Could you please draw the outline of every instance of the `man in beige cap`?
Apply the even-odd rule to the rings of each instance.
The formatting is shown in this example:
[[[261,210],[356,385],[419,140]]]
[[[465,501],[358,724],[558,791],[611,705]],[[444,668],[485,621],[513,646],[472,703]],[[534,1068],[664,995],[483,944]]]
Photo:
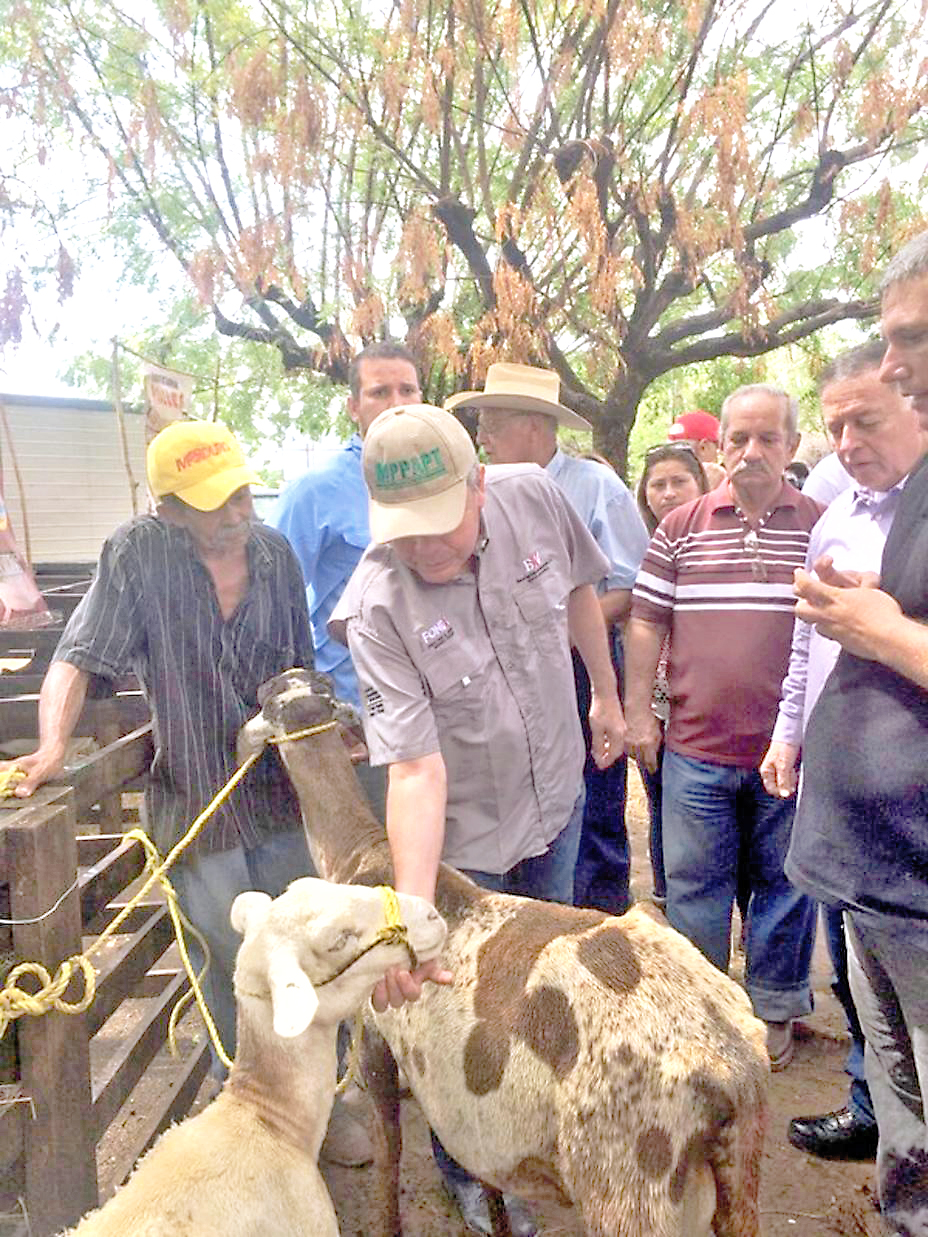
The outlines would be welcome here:
[[[614,669],[621,688],[622,670],[621,628],[630,607],[632,590],[649,538],[633,497],[613,469],[597,461],[564,453],[558,445],[558,426],[590,430],[590,424],[560,402],[560,381],[556,372],[522,364],[499,362],[489,366],[483,392],[463,392],[446,401],[447,408],[471,408],[478,412],[478,440],[491,464],[537,463],[557,482],[608,560],[608,569],[595,586],[607,629]],[[588,751],[584,769],[586,797],[575,881],[575,903],[621,915],[629,906],[630,855],[625,821],[627,760],[623,756],[606,769],[598,768],[590,753],[590,734],[585,725],[591,690],[582,660],[574,654],[577,701]]]
[[[558,486],[534,464],[484,469],[463,426],[446,410],[412,404],[381,413],[365,436],[362,458],[369,493],[372,546],[367,550],[331,618],[333,633],[346,635],[359,679],[371,762],[388,765],[387,824],[398,890],[433,896],[439,860],[449,861],[488,888],[570,903],[581,822],[584,748],[573,690],[571,642],[580,650],[592,683],[591,723],[594,758],[604,767],[621,755],[625,727],[595,587],[609,565]],[[437,1147],[439,1165],[468,1225],[489,1233],[487,1205],[480,1186]],[[374,995],[379,1008],[417,997],[423,978],[445,979],[436,961],[414,973],[392,971]],[[531,1220],[508,1203],[515,1233],[534,1233]]]

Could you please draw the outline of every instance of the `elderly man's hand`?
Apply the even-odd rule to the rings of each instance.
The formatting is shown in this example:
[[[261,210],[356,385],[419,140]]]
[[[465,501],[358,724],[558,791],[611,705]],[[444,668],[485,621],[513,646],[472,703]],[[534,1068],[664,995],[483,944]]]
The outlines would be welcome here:
[[[38,787],[61,773],[64,765],[64,754],[60,749],[51,750],[39,748],[36,752],[8,761],[0,761],[0,773],[5,773],[16,768],[27,775],[16,784],[12,791],[15,796],[21,798],[30,797]]]
[[[379,1012],[384,1012],[388,1007],[399,1008],[408,1001],[413,1002],[419,1000],[425,981],[446,985],[452,982],[453,974],[442,966],[439,958],[432,958],[411,972],[398,966],[390,968],[383,979],[375,986],[371,999],[374,1009]]]
[[[759,772],[766,791],[774,797],[789,798],[795,793],[797,786],[797,772],[799,749],[797,745],[781,742],[771,742],[759,768]]]
[[[592,694],[589,715],[591,735],[591,753],[597,768],[604,769],[612,765],[624,752],[627,727],[617,695],[599,696],[594,690]]]
[[[797,617],[815,626],[822,635],[837,641],[850,652],[865,659],[880,660],[880,648],[889,627],[903,616],[901,608],[892,596],[868,584],[851,587],[834,587],[800,569],[794,572],[794,590],[798,599],[796,609]]]
[[[648,708],[641,716],[629,714],[626,741],[626,751],[635,759],[639,766],[653,773],[657,770],[658,753],[662,742],[662,734],[660,724],[652,710]]]

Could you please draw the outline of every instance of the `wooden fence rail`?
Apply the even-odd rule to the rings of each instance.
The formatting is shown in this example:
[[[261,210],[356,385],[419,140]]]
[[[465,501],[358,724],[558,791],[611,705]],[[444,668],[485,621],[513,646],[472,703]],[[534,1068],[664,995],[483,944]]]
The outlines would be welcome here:
[[[0,1214],[22,1199],[34,1237],[46,1237],[73,1223],[97,1201],[96,1146],[164,1043],[170,1008],[187,987],[186,977],[163,957],[173,941],[169,916],[154,890],[94,960],[98,991],[91,1007],[82,1015],[49,1014],[17,1019],[0,1044]],[[42,787],[31,800],[0,809],[0,921],[0,943],[0,962],[41,961],[52,973],[64,958],[81,952],[128,899],[127,889],[143,870],[144,854],[139,843],[123,841],[119,834],[79,836],[82,821],[91,819],[98,803],[141,786],[152,757],[151,729],[147,724],[121,737],[68,772],[67,783]],[[123,1150],[116,1176],[120,1179],[161,1130],[188,1111],[209,1065],[205,1036],[181,1067],[171,1094],[147,1106],[143,1121]],[[95,1039],[129,999],[142,997],[132,1020],[122,1019],[117,1049],[95,1052]],[[64,999],[79,997],[82,981],[76,980]],[[11,703],[2,701],[0,718]]]

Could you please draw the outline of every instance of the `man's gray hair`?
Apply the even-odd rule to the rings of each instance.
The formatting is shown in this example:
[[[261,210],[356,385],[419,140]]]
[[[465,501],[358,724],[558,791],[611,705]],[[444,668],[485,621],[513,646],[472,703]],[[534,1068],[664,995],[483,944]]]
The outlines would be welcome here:
[[[849,349],[837,355],[821,372],[817,380],[817,389],[820,396],[827,387],[879,369],[886,351],[886,343],[881,339],[873,339]]]
[[[880,281],[880,293],[884,298],[888,291],[898,285],[928,275],[928,229],[916,235],[891,259]]]
[[[479,461],[474,463],[468,474],[466,481],[467,488],[475,491],[479,488],[479,484],[481,472],[481,466]]]
[[[723,402],[720,414],[720,440],[724,439],[728,427],[729,409],[732,402],[745,396],[761,394],[780,399],[784,403],[786,428],[790,438],[795,438],[798,433],[799,409],[798,400],[778,385],[767,383],[756,383],[742,386],[729,394]]]

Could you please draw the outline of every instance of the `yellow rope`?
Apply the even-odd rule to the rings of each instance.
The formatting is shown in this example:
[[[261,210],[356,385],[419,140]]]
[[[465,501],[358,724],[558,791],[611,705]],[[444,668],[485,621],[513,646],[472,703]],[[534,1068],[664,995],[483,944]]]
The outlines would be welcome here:
[[[204,939],[181,913],[173,887],[165,874],[196,838],[205,824],[225,801],[261,755],[260,750],[246,759],[191,824],[163,861],[143,830],[133,830],[123,835],[124,840],[140,842],[146,852],[146,869],[149,874],[143,885],[86,950],[63,961],[52,976],[41,963],[23,962],[10,971],[0,992],[0,1039],[11,1022],[24,1015],[39,1016],[54,1010],[69,1014],[83,1013],[95,996],[96,972],[89,959],[118,929],[156,882],[162,885],[177,939],[182,962],[192,986],[175,1007],[169,1023],[169,1039],[172,1051],[176,1051],[175,1031],[177,1018],[192,998],[196,1001],[219,1059],[229,1069],[231,1061],[224,1049],[214,1022],[203,997],[200,985],[209,964],[209,952]],[[184,925],[193,932],[204,951],[206,963],[198,976],[193,969],[186,946]],[[267,740],[276,744],[311,736],[336,727],[338,723],[334,721]],[[11,768],[0,775],[0,797],[12,794],[13,786],[25,776],[20,769]],[[61,998],[78,971],[84,978],[84,994],[77,1002],[65,1002]],[[30,974],[41,984],[38,991],[30,992],[20,987],[17,980]]]
[[[415,955],[408,939],[408,930],[402,921],[398,897],[394,889],[389,886],[377,886],[383,901],[386,924],[377,934],[373,947],[379,943],[404,943],[414,959]],[[342,1094],[354,1079],[360,1080],[360,1058],[363,1033],[363,1017],[359,1009],[353,1018],[352,1032],[345,1071],[336,1088],[336,1095]]]
[[[15,788],[26,776],[26,772],[15,765],[13,765],[0,772],[0,798],[5,798],[10,797],[14,794]]]

